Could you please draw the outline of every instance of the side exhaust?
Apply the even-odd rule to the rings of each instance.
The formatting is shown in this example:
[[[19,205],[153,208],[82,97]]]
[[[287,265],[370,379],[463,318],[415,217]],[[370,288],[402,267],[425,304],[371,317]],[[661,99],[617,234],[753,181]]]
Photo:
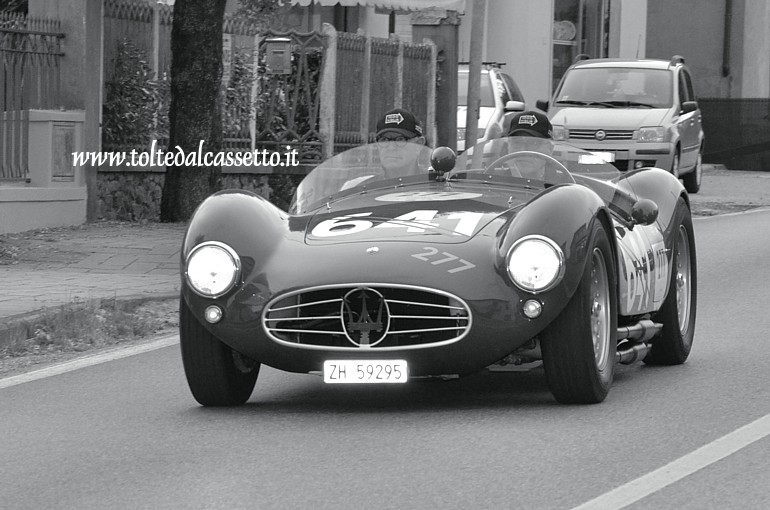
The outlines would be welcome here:
[[[662,329],[663,325],[659,323],[655,323],[648,319],[644,319],[633,325],[618,328],[617,333],[618,340],[628,340],[619,345],[616,354],[616,362],[624,364],[631,364],[644,359],[651,347],[649,341]]]

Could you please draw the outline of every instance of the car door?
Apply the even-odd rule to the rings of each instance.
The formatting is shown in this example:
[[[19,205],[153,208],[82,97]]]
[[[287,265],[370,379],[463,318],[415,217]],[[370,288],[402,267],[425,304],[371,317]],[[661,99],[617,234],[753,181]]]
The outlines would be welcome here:
[[[691,112],[681,114],[677,123],[679,132],[681,149],[680,169],[686,169],[693,167],[696,162],[699,150],[701,126],[700,111],[696,110]],[[679,83],[679,104],[680,110],[685,101],[695,101],[694,93],[690,76],[687,70],[682,68],[679,73],[678,79]]]

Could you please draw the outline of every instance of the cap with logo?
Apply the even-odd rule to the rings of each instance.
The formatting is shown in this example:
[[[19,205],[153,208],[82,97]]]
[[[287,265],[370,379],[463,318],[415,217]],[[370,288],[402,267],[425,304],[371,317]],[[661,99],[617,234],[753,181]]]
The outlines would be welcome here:
[[[552,126],[547,116],[541,112],[533,111],[527,111],[516,114],[511,120],[510,129],[509,127],[508,136],[530,136],[544,138],[552,138]]]
[[[389,132],[397,133],[406,137],[411,138],[423,135],[423,129],[419,122],[411,112],[403,109],[393,109],[380,118],[377,124],[377,137]]]

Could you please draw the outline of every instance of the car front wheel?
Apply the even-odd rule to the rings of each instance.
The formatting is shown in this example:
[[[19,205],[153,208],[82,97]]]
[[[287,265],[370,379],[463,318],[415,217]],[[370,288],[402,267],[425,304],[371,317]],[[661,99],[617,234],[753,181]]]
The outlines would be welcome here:
[[[240,406],[248,400],[255,386],[260,367],[259,363],[236,352],[205,329],[182,299],[180,303],[180,344],[184,369],[188,384],[194,398],[203,406]]]
[[[692,171],[687,174],[683,177],[683,183],[688,193],[695,194],[699,191],[702,179],[702,151],[699,151],[697,158],[696,164]]]
[[[616,275],[609,238],[604,228],[596,220],[591,234],[586,268],[574,296],[559,316],[542,334],[542,353],[547,383],[557,401],[567,404],[589,404],[602,402],[607,396],[614,376],[617,345],[617,326]]]

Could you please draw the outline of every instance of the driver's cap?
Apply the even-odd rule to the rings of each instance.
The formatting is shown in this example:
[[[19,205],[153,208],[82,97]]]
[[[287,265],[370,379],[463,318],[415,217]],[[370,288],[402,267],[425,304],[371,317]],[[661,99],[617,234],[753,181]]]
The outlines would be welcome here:
[[[530,136],[542,138],[553,138],[552,126],[547,116],[541,112],[533,111],[525,111],[515,115],[511,120],[508,136]]]

